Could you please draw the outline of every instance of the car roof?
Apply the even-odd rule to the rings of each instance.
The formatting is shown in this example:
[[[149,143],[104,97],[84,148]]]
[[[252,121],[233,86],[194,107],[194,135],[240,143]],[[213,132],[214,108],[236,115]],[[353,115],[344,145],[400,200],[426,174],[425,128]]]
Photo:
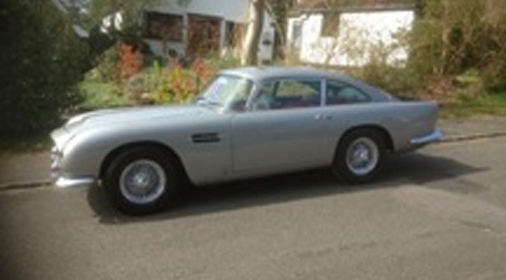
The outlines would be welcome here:
[[[345,75],[334,73],[328,72],[309,67],[269,67],[245,67],[229,69],[219,72],[223,74],[228,74],[241,76],[249,78],[253,80],[262,80],[272,78],[290,77],[323,78],[328,78],[337,76],[343,76]]]
[[[309,67],[285,67],[270,66],[266,67],[244,67],[228,69],[220,71],[218,74],[238,76],[250,79],[257,82],[268,79],[279,78],[298,78],[331,79],[337,80],[354,86],[368,93],[376,101],[384,101],[391,100],[391,96],[387,93],[359,80],[353,78],[341,73],[325,71]]]

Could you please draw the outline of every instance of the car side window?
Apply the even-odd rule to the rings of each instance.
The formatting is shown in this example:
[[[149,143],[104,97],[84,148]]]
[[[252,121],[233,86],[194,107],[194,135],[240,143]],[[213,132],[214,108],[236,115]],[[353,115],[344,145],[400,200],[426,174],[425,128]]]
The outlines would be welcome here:
[[[314,107],[320,105],[321,82],[319,80],[289,79],[280,79],[278,80],[271,80],[262,82],[258,93],[256,97],[252,102],[254,110],[279,109],[297,108],[306,107]]]
[[[327,81],[326,104],[329,105],[348,104],[369,102],[371,101],[371,97],[362,91],[348,84],[337,81],[331,81]]]

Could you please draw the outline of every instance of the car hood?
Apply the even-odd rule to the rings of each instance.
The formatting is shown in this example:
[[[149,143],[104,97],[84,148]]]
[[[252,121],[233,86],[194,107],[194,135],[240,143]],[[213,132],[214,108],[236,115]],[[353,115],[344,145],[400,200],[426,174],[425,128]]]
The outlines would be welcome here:
[[[192,116],[197,116],[202,114],[209,113],[209,109],[197,106],[160,106],[156,107],[137,107],[95,111],[79,115],[72,118],[67,122],[66,126],[85,125],[109,124],[131,122],[156,120],[159,119],[176,119],[186,118]]]
[[[95,127],[113,127],[139,125],[146,123],[151,123],[159,121],[166,123],[174,121],[180,122],[186,119],[190,119],[195,120],[199,118],[215,112],[209,108],[192,105],[186,106],[167,106],[145,107],[138,107],[115,109],[94,111],[78,115],[73,117],[62,127],[54,131],[51,135],[56,144],[60,147],[75,135],[82,131]]]

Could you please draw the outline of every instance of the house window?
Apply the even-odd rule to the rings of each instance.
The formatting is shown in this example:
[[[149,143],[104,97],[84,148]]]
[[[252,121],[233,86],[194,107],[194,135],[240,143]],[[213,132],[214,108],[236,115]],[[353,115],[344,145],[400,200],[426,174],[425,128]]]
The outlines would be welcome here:
[[[189,14],[188,18],[187,49],[186,54],[190,56],[204,56],[219,52],[220,48],[221,29],[222,23],[222,19],[217,17],[212,17],[194,14]]]
[[[323,21],[322,25],[321,34],[323,36],[331,37],[335,37],[338,35],[340,19],[340,13],[338,12],[333,11],[329,11],[323,14]]]
[[[163,41],[183,42],[183,17],[179,15],[168,14],[152,12],[146,12],[145,36],[146,38],[150,39],[165,40]]]

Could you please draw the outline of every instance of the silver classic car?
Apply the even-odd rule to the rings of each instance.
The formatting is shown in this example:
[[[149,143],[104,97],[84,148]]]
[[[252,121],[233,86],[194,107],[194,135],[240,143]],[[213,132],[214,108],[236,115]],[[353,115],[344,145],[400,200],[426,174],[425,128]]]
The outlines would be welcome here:
[[[122,212],[128,214],[144,214],[158,211],[170,203],[180,189],[189,184],[200,186],[221,182],[329,166],[337,176],[349,183],[365,183],[376,177],[387,154],[409,151],[440,139],[443,135],[435,129],[438,107],[434,102],[403,102],[376,88],[347,76],[308,68],[249,67],[220,71],[202,93],[190,105],[132,108],[95,111],[73,117],[62,127],[50,134],[55,144],[52,153],[52,174],[58,187],[101,184],[111,204]]]

